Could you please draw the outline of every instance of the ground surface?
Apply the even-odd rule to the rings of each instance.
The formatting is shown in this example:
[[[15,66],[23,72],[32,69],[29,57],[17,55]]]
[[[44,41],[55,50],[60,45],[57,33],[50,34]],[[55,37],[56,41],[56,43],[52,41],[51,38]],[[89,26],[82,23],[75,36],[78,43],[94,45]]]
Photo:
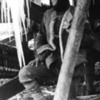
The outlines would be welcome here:
[[[25,90],[20,93],[9,99],[10,100],[35,100],[33,98],[33,94],[34,94],[32,90],[29,91]],[[44,96],[51,95],[53,96],[54,95],[55,87],[56,86],[47,86],[43,87],[43,85],[41,88],[44,95]],[[0,86],[4,85],[6,83],[12,79],[0,79]]]
[[[33,94],[34,94],[33,91],[29,91],[25,90],[15,96],[9,99],[10,100],[34,100],[33,97],[34,99]],[[56,87],[52,87],[48,86],[50,87],[41,87],[42,91],[44,95],[45,96],[49,96],[47,95],[51,96],[49,95],[53,96],[54,95],[54,91],[55,89],[54,88]]]

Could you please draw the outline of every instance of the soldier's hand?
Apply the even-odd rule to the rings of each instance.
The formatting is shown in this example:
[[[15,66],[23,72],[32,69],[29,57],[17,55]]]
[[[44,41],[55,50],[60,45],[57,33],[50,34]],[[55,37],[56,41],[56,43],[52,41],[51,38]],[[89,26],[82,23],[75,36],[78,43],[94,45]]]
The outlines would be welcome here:
[[[35,62],[35,60],[33,60],[29,62],[28,65],[29,66],[33,66]]]
[[[35,61],[35,66],[38,67],[40,62],[40,58],[36,58]]]

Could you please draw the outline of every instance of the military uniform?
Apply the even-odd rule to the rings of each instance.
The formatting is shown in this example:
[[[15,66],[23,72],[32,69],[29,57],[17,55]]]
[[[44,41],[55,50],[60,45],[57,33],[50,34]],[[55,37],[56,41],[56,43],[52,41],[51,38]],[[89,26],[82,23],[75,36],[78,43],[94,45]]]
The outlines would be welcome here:
[[[57,79],[60,69],[63,58],[65,47],[67,42],[66,41],[68,37],[69,31],[70,29],[73,16],[74,9],[70,7],[66,12],[58,12],[53,9],[53,8],[45,12],[44,15],[42,23],[40,29],[40,33],[37,34],[35,45],[36,53],[36,59],[28,64],[28,65],[23,68],[19,73],[19,79],[22,84],[28,89],[34,88],[34,90],[37,90],[38,88],[38,84],[42,84],[46,82],[52,82],[53,79]],[[77,66],[85,62],[87,62],[86,57],[86,52],[84,52],[84,49],[80,49],[80,52],[79,52],[77,61],[76,66]],[[66,16],[67,16],[67,18],[63,17]]]

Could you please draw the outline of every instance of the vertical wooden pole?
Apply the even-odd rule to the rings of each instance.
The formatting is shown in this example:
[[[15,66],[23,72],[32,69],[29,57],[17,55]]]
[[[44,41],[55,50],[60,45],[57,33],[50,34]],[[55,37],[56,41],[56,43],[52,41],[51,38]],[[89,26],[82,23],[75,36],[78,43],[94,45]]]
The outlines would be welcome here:
[[[79,50],[80,45],[83,33],[85,22],[86,19],[89,6],[91,0],[78,0],[77,3],[73,19],[71,29],[69,34],[68,41],[66,46],[65,55],[64,53],[64,58],[61,69],[60,74],[58,80],[58,82],[54,98],[54,100],[68,100],[68,97],[69,93],[72,80],[72,76],[73,76],[75,66],[77,58],[77,54]]]

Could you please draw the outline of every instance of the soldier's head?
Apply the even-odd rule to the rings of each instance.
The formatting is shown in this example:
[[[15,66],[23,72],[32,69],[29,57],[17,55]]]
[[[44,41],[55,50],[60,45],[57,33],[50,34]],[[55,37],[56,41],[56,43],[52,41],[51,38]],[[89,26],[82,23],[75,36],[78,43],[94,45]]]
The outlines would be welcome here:
[[[52,6],[58,5],[57,4],[58,0],[50,0]]]
[[[50,0],[50,2],[53,8],[54,6],[55,9],[60,11],[61,10],[67,10],[69,6],[69,0]]]

